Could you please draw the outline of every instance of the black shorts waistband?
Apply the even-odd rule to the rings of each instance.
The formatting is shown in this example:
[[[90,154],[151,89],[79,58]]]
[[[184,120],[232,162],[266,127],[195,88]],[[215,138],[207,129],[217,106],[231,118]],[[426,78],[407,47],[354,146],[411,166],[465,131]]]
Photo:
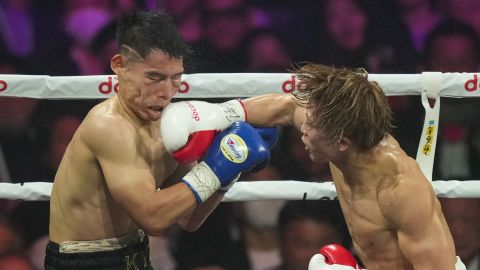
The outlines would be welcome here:
[[[143,241],[120,249],[94,252],[66,253],[60,252],[60,244],[51,241],[47,244],[45,261],[44,265],[46,270],[68,269],[75,270],[99,269],[103,270],[124,269],[153,270],[152,269],[149,252],[149,244],[148,237],[144,237]]]

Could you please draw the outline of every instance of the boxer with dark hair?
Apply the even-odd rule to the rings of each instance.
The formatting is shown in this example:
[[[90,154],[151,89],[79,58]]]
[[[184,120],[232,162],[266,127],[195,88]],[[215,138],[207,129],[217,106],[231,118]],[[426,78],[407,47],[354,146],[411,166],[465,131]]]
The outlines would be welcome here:
[[[163,14],[136,11],[125,15],[119,22],[117,36],[120,52],[111,58],[111,67],[118,79],[118,94],[104,101],[92,108],[75,133],[66,150],[56,174],[52,191],[50,205],[49,242],[46,249],[45,269],[152,269],[149,256],[148,235],[158,235],[176,222],[187,231],[196,230],[219,203],[229,185],[237,179],[240,173],[267,162],[270,156],[269,145],[262,137],[266,134],[275,135],[275,128],[261,133],[245,122],[227,123],[224,131],[213,136],[214,141],[203,145],[205,156],[204,161],[197,165],[196,158],[190,158],[194,151],[184,151],[183,156],[190,161],[180,165],[167,150],[160,134],[160,119],[163,111],[179,88],[183,71],[183,60],[187,55],[188,49],[169,18]],[[184,123],[164,127],[174,134]]]

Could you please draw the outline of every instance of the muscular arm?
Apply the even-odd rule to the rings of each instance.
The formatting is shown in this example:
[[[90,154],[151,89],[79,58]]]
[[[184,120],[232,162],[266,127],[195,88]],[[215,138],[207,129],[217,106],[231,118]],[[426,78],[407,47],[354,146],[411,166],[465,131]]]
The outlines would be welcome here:
[[[379,204],[383,213],[393,228],[397,233],[399,248],[406,259],[413,265],[414,269],[440,269],[450,270],[455,269],[455,254],[453,241],[440,209],[438,202],[434,194],[430,184],[421,174],[415,175],[407,175],[399,176],[399,180],[395,186],[383,192],[379,193]]]
[[[244,106],[247,114],[248,122],[254,125],[263,126],[293,125],[299,130],[305,119],[305,109],[296,103],[292,95],[282,94],[268,94],[241,100]],[[179,223],[185,230],[189,231],[196,230],[204,221],[212,211],[216,208],[223,198],[224,194],[222,191],[217,191],[205,202],[191,210]],[[184,172],[179,175],[185,175],[190,169],[182,171]]]
[[[151,235],[157,235],[177,221],[197,204],[194,196],[189,188],[181,183],[157,191],[154,177],[151,172],[148,163],[144,158],[145,154],[139,151],[148,151],[143,142],[138,136],[135,128],[125,121],[118,117],[108,116],[100,116],[88,122],[83,138],[94,154],[98,161],[107,187],[114,199],[126,212],[135,223]],[[103,134],[97,137],[96,134]]]
[[[289,94],[267,94],[242,100],[247,114],[247,121],[253,125],[262,126],[273,126],[292,125],[300,130],[302,124],[305,120],[305,108],[296,103],[293,95]]]

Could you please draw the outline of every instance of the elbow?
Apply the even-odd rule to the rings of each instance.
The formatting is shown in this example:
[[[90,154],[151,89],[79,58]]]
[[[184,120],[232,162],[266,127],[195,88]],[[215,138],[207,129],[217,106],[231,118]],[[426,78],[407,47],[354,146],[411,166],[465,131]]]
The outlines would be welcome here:
[[[161,227],[144,227],[142,228],[148,235],[153,236],[161,236],[166,229],[167,228]]]
[[[158,220],[149,219],[148,221],[144,222],[141,226],[142,228],[148,235],[153,236],[159,236],[161,235],[168,229],[169,225],[162,222],[158,222]]]
[[[162,236],[164,231],[160,231],[157,230],[153,231],[147,232],[148,235],[153,237],[157,237]]]

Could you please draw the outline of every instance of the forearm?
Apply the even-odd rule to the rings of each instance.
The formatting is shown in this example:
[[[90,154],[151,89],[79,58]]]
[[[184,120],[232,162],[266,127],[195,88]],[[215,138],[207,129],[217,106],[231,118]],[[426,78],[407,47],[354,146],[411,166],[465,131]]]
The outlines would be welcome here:
[[[242,100],[246,113],[248,122],[256,126],[277,126],[294,125],[299,129],[304,116],[302,112],[303,108],[297,104],[293,96],[289,94],[268,94],[249,98]]]
[[[138,188],[127,187],[131,194],[115,194],[114,198],[125,210],[131,219],[146,232],[150,235],[156,236],[161,234],[172,225],[176,223],[194,208],[197,204],[196,198],[189,188],[184,183],[179,183],[169,187],[156,190],[148,190],[145,188],[136,187]]]
[[[129,213],[136,223],[150,235],[160,235],[165,230],[175,223],[179,224],[185,231],[194,231],[198,229],[212,212],[216,208],[223,198],[225,192],[219,191],[214,192],[210,197],[199,205],[195,197],[190,188],[182,182],[168,188],[156,191],[153,197],[143,195],[149,203],[145,202],[145,208],[140,207],[140,205],[126,207]]]
[[[206,219],[221,202],[224,196],[224,192],[220,191],[217,191],[203,203],[198,205],[189,212],[184,218],[179,221],[179,225],[186,231],[194,231],[198,229],[203,223]]]

